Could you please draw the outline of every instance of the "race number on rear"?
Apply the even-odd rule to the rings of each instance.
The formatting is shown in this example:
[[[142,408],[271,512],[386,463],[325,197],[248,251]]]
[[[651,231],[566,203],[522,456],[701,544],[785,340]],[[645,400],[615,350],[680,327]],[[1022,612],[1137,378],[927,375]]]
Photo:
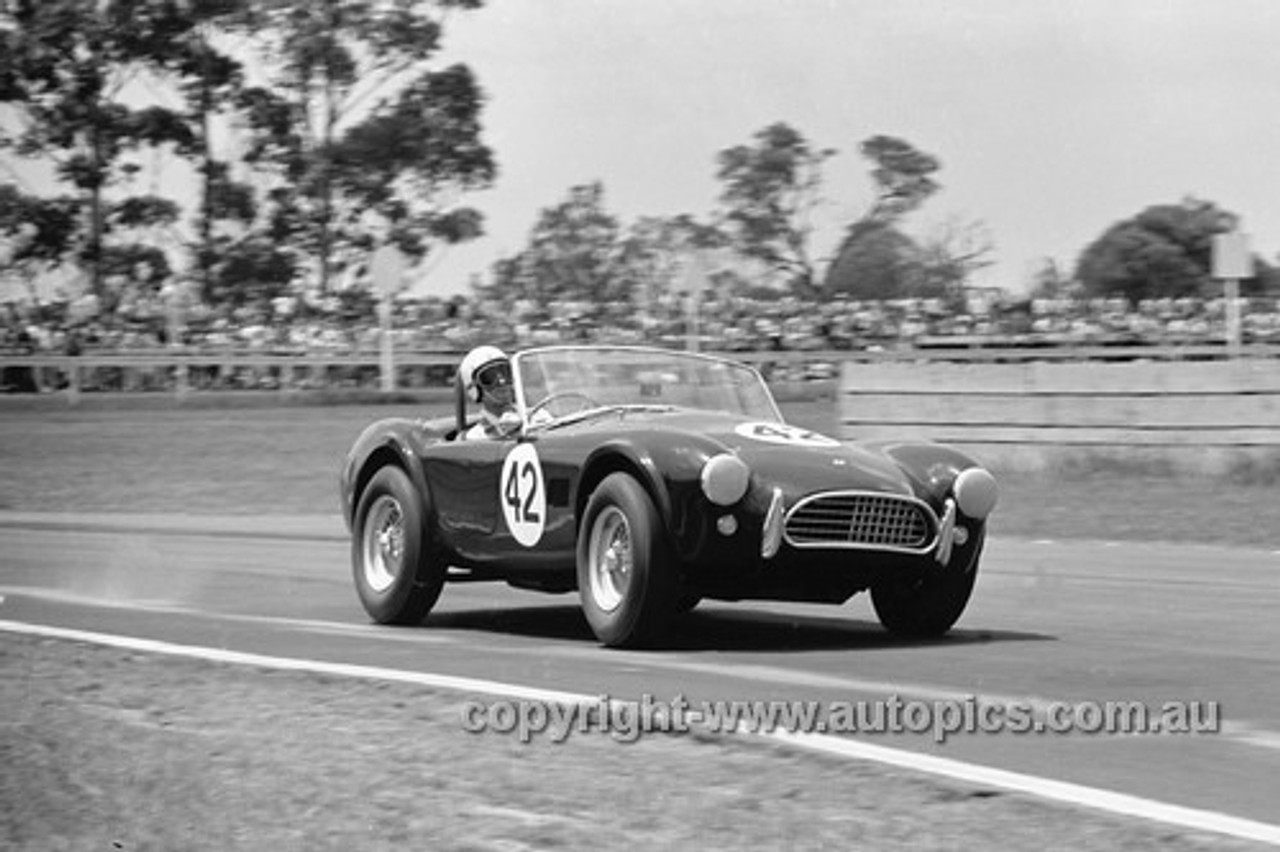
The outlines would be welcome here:
[[[544,532],[546,520],[546,493],[544,476],[538,455],[533,445],[528,443],[518,443],[505,458],[500,480],[500,501],[505,521],[515,540],[523,546],[531,547],[537,544]]]

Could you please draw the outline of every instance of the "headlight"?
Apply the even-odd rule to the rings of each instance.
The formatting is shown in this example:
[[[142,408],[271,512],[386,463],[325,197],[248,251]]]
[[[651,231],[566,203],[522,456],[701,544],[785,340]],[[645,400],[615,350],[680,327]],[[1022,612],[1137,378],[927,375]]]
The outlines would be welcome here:
[[[965,516],[978,520],[984,520],[995,507],[998,497],[998,490],[994,477],[983,468],[969,468],[960,473],[953,486],[953,490],[958,508]]]
[[[704,494],[712,503],[722,506],[728,506],[737,502],[745,495],[749,485],[750,471],[747,465],[734,454],[718,454],[707,460],[702,469],[700,477],[701,488]]]

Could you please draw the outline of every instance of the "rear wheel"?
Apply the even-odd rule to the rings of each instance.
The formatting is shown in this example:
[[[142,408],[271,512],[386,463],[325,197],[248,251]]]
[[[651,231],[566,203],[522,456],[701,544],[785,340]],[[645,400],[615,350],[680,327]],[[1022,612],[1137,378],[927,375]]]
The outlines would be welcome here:
[[[881,623],[892,634],[914,637],[935,637],[946,633],[960,617],[971,595],[976,579],[984,537],[981,532],[963,554],[958,552],[949,566],[935,566],[923,575],[914,577],[896,577],[873,585],[871,589],[872,604]]]
[[[647,492],[633,476],[617,472],[603,479],[589,500],[579,536],[577,555],[578,586],[584,613],[595,636],[608,647],[633,647],[652,643],[675,612],[679,587],[673,560],[667,546],[658,512]]]
[[[412,624],[421,622],[439,597],[445,577],[444,567],[431,564],[425,557],[425,501],[405,472],[398,467],[385,466],[374,475],[360,498],[353,526],[352,554],[353,576],[358,595],[366,611],[374,621],[384,624]]]

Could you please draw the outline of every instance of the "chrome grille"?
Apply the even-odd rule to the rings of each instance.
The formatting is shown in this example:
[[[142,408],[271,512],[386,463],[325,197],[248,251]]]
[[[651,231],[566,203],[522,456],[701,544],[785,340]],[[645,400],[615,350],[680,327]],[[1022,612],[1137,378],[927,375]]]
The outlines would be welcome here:
[[[786,515],[785,536],[793,546],[843,546],[924,551],[932,546],[937,526],[936,518],[927,505],[913,498],[878,493],[839,492],[816,495],[802,500]]]

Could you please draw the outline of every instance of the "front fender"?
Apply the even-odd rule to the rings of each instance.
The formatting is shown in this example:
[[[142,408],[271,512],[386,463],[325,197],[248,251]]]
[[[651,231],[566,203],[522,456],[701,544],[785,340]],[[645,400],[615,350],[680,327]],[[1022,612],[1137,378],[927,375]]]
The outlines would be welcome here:
[[[870,449],[876,449],[895,462],[909,479],[918,497],[925,500],[937,509],[941,509],[957,478],[964,470],[981,466],[979,462],[971,456],[953,447],[943,444],[928,442],[881,442],[865,445]]]
[[[377,469],[385,464],[394,463],[404,469],[421,493],[430,497],[421,461],[421,454],[428,441],[420,422],[404,418],[393,418],[375,422],[362,431],[347,454],[340,475],[340,499],[344,520],[350,532],[354,522],[354,514],[364,488]]]
[[[576,516],[581,519],[590,494],[601,480],[612,472],[623,470],[636,477],[653,499],[669,542],[677,553],[689,553],[701,532],[700,524],[689,508],[700,496],[699,477],[706,460],[717,453],[727,451],[722,444],[704,436],[686,435],[682,440],[644,441],[632,436],[611,440],[596,448],[585,460],[575,501]]]

